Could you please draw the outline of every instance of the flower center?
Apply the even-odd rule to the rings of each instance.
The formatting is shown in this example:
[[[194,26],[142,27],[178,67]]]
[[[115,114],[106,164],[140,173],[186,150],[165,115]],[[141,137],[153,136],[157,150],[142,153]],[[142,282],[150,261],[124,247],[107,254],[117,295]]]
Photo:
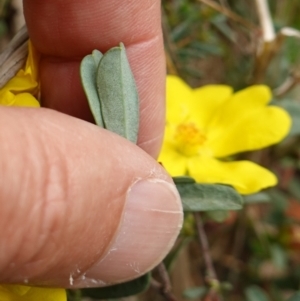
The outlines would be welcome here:
[[[186,156],[193,156],[199,153],[200,148],[201,148],[207,139],[206,136],[203,131],[200,130],[194,123],[190,122],[188,123],[183,123],[177,126],[175,133],[175,141],[177,150]]]

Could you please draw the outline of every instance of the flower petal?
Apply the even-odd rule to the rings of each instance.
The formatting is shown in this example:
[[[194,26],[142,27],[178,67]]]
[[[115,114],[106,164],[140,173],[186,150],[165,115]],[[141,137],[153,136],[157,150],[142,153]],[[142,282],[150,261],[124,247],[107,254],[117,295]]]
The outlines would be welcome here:
[[[164,167],[168,172],[171,176],[181,176],[186,174],[187,168],[187,158],[178,153],[174,148],[171,143],[169,143],[165,141],[162,147],[158,160],[158,162],[161,162]]]
[[[49,288],[33,287],[17,285],[0,285],[0,300],[3,301],[41,301],[39,300],[48,301],[67,301],[66,292],[64,289],[56,288]]]
[[[196,181],[202,183],[215,183],[231,185],[241,194],[249,194],[257,192],[265,188],[273,186],[277,184],[276,176],[268,170],[252,162],[248,161],[224,162],[212,158],[204,157],[196,157],[188,160],[188,172],[191,177],[195,178]]]
[[[34,97],[29,93],[21,93],[16,95],[11,92],[7,90],[3,91],[0,91],[0,105],[9,106],[14,106],[33,107],[40,107],[40,105],[36,98]]]
[[[2,90],[1,88],[0,93],[0,105],[10,106],[13,105],[14,101],[15,95],[8,90]]]
[[[240,116],[243,112],[247,113],[249,110],[251,111],[265,106],[271,101],[272,97],[272,93],[269,87],[264,85],[254,85],[237,92],[233,94],[233,95],[224,105],[219,112],[219,118],[222,117],[226,120],[232,115],[236,116]]]
[[[15,77],[14,77],[5,84],[1,90],[8,90],[12,92],[35,92],[36,89],[38,85],[36,81],[32,78],[30,74],[24,74],[24,70],[20,70]]]
[[[222,129],[222,124],[216,125],[216,129],[211,131],[209,137],[209,146],[213,151],[215,157],[223,157],[234,154],[239,152],[260,149],[279,142],[288,134],[291,124],[291,119],[286,111],[278,107],[272,106],[268,106],[255,111],[250,112],[241,119],[236,116],[236,121],[232,115],[231,123],[228,123],[226,128],[219,130],[217,129]]]
[[[32,76],[33,80],[38,81],[38,66],[40,58],[40,55],[32,44],[30,40],[29,39],[28,46],[28,57],[26,63],[25,70],[25,74],[29,74]]]
[[[184,119],[185,119],[189,111],[188,108],[188,104],[192,98],[192,89],[182,80],[178,76],[168,75],[166,85],[166,95],[167,109],[166,116],[167,122],[172,123],[176,123],[176,124],[180,123]]]
[[[20,93],[22,94],[18,94],[14,97],[14,101],[13,106],[34,107],[40,107],[40,104],[35,97],[31,96],[33,95],[29,93]]]
[[[226,130],[227,127],[231,125],[235,121],[241,119],[255,111],[264,107],[268,104],[271,99],[271,92],[269,87],[262,85],[255,85],[242,90],[236,93],[230,98],[215,112],[215,116],[210,124],[210,129],[222,129]]]
[[[222,85],[208,85],[203,87],[199,88],[193,90],[193,98],[190,104],[190,111],[192,120],[196,119],[199,126],[205,131],[207,126],[221,106],[223,105],[225,101],[229,99],[232,94],[233,90],[230,86]]]

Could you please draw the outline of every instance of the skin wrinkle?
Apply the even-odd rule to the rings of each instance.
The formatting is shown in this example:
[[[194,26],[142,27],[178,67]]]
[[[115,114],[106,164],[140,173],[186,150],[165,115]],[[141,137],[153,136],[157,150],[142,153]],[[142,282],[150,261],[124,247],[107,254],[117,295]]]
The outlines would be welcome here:
[[[70,191],[65,202],[68,213],[58,210],[65,219],[66,224],[51,224],[55,226],[49,232],[54,235],[49,238],[49,246],[46,242],[43,250],[31,261],[32,265],[23,270],[18,270],[19,275],[26,275],[30,283],[51,285],[57,283],[47,282],[54,274],[56,280],[62,285],[69,285],[70,270],[73,262],[77,262],[79,270],[84,271],[100,258],[117,230],[125,199],[125,194],[129,185],[132,185],[132,179],[142,178],[157,177],[170,181],[157,163],[131,143],[116,135],[87,123],[50,110],[42,109],[28,109],[0,108],[0,121],[10,128],[11,120],[16,124],[16,131],[13,140],[19,142],[18,135],[24,138],[24,130],[29,136],[29,142],[33,137],[39,137],[37,145],[29,144],[37,151],[32,153],[30,147],[27,153],[35,158],[35,163],[45,162],[43,158],[51,158],[43,168],[49,168],[48,164],[52,165],[53,161],[60,166],[58,158],[62,158],[67,149],[72,150],[67,158],[65,171],[60,171],[68,173],[68,184]],[[37,185],[42,185],[45,178],[40,175],[44,173],[38,163],[38,169],[33,173],[34,177],[32,186],[39,190]],[[100,182],[114,179],[118,174],[119,184],[119,189],[111,190],[112,185],[104,185],[101,189],[101,194],[97,191]],[[31,160],[23,160],[22,156],[19,160],[29,165],[21,166],[16,163],[18,168],[36,170],[31,165]],[[80,245],[89,243],[89,252],[83,254],[75,245]],[[55,227],[63,231],[62,236],[56,236]],[[84,212],[88,215],[78,223],[78,218]],[[29,121],[31,121],[31,129],[21,126]],[[113,161],[105,159],[108,154],[112,155]],[[98,173],[99,167],[107,172],[104,174]],[[57,258],[53,257],[53,250],[55,246]],[[99,213],[99,201],[103,202]],[[109,198],[105,203],[102,198]],[[25,274],[29,269],[32,274]],[[98,157],[99,150],[103,156]],[[43,133],[43,135],[37,136],[36,133]],[[72,206],[73,202],[77,202],[76,206]],[[62,245],[58,245],[60,241],[65,243]],[[87,159],[92,164],[86,164]],[[27,112],[29,114],[23,114],[23,110]],[[83,166],[90,166],[83,170]],[[90,206],[86,211],[86,204]],[[35,198],[29,201],[36,202]],[[73,242],[69,237],[74,237]],[[82,196],[82,190],[86,193]],[[102,195],[100,201],[98,195]],[[0,136],[2,130],[0,125]],[[46,265],[47,256],[49,260]],[[55,274],[59,270],[59,275]],[[106,232],[106,236],[102,234]]]
[[[52,5],[50,4],[46,6],[35,1],[35,10],[27,11],[28,1],[24,2],[25,17],[30,31],[33,22],[36,23],[36,19],[26,17],[32,15],[38,16],[35,11],[39,10],[39,23],[45,23],[52,19],[53,25],[60,24],[60,35],[54,36],[50,27],[44,28],[43,33],[45,39],[43,43],[36,38],[35,35],[31,35],[34,44],[38,46],[38,50],[45,54],[53,55],[51,47],[59,44],[61,48],[57,51],[55,55],[65,57],[83,56],[87,53],[92,52],[90,46],[95,38],[102,44],[102,47],[95,47],[105,51],[122,41],[126,44],[137,43],[140,38],[145,39],[149,39],[159,31],[160,23],[158,18],[154,20],[153,16],[160,17],[160,6],[158,1],[150,5],[150,9],[143,2],[143,13],[141,13],[141,4],[133,1],[130,3],[123,1],[121,6],[119,2],[106,2],[105,5],[98,5],[96,0],[90,2],[89,7],[82,3],[78,3],[75,7],[70,0],[65,0],[63,6],[56,4]],[[101,20],[105,20],[105,30],[102,24],[99,31],[99,27],[92,26],[93,20]],[[132,35],[125,34],[128,32],[135,32],[134,28],[139,28],[139,35],[136,35],[137,41],[132,40]],[[87,20],[90,20],[88,31],[92,33],[87,36],[87,28],[82,28],[81,24],[83,20],[86,25]],[[47,47],[49,43],[47,37],[56,41]],[[57,42],[62,36],[65,41],[62,44]],[[72,35],[72,31],[77,31],[77,36]],[[80,36],[81,44],[78,48],[78,40]],[[68,14],[64,15],[62,12],[67,10]],[[95,14],[94,18],[91,17],[91,12]],[[133,17],[135,21],[133,25],[132,21]],[[123,27],[119,27],[120,23],[122,23]],[[40,32],[38,29],[33,32]],[[116,22],[117,19],[123,20]],[[67,45],[68,49],[63,47]]]
[[[164,111],[163,106],[165,69],[161,30],[159,21],[160,15],[160,5],[156,2],[148,2],[143,4],[145,12],[138,18],[139,32],[135,37],[131,35],[137,31],[132,29],[137,27],[136,15],[134,26],[131,19],[126,17],[124,13],[124,8],[129,11],[140,10],[140,4],[131,2],[127,5],[118,3],[116,6],[120,11],[114,10],[112,14],[126,19],[121,29],[126,28],[128,32],[133,33],[124,35],[125,39],[116,37],[119,35],[120,29],[116,30],[110,27],[120,22],[113,22],[107,15],[106,11],[112,10],[113,3],[104,5],[104,7],[96,5],[94,1],[90,1],[90,6],[95,5],[93,11],[101,10],[98,19],[104,18],[103,21],[98,21],[98,23],[104,23],[104,19],[109,21],[105,23],[105,31],[103,26],[100,26],[100,30],[95,34],[91,34],[94,30],[91,25],[88,34],[85,30],[83,40],[87,36],[92,37],[93,42],[89,41],[82,42],[78,46],[78,39],[82,38],[83,32],[79,32],[76,37],[76,46],[66,40],[70,36],[75,37],[68,32],[64,36],[64,45],[70,48],[67,55],[70,56],[70,52],[77,48],[77,53],[72,55],[77,59],[91,51],[95,48],[105,51],[109,47],[117,45],[122,40],[127,47],[127,51],[134,75],[137,80],[137,84],[141,102],[141,110],[146,103],[149,104],[149,112],[141,115],[140,135],[150,140],[154,137],[158,137],[163,130],[164,126],[163,121]],[[52,87],[59,85],[68,78],[70,79],[70,75],[65,76],[65,72],[62,72],[60,66],[51,67],[48,59],[44,54],[41,69],[43,98],[43,105],[66,113],[73,116],[89,121],[93,121],[92,115],[89,109],[81,87],[79,77],[71,77],[74,84],[73,92],[69,90],[69,84],[62,91]],[[146,143],[144,139],[138,139],[142,146],[146,146],[145,151],[156,157],[162,141],[154,140],[154,144]],[[82,19],[87,24],[87,16],[89,16],[89,21],[93,20],[87,12],[91,10],[82,9],[81,12],[80,20],[68,13],[68,23],[76,23],[80,24]],[[69,69],[71,73],[77,72],[79,67],[75,66],[75,62],[68,61],[69,66],[66,70],[67,73]],[[153,116],[151,122],[145,124],[144,117],[149,114]],[[110,40],[105,35],[108,31],[115,31],[117,35],[110,35]],[[78,12],[78,6],[73,7],[68,1],[70,7]],[[94,42],[97,37],[101,33],[96,46]],[[84,51],[80,51],[81,47],[89,47]],[[51,53],[51,60],[53,60],[53,55],[59,52]],[[69,27],[62,26],[67,32]],[[49,80],[50,74],[54,74],[51,80]],[[49,42],[45,41],[41,47]],[[154,14],[157,18],[153,21]],[[72,31],[77,29],[72,26]],[[74,95],[71,99],[68,95]],[[40,23],[46,22],[47,18]],[[52,42],[47,49],[52,46]]]
[[[67,171],[64,173],[62,174],[69,174],[69,180],[66,179],[65,184],[65,188],[61,191],[70,191],[68,190],[74,191],[74,187],[70,188],[70,187],[72,184],[72,177],[75,177],[76,179],[76,173],[74,169],[73,169],[71,173],[69,168],[65,167],[66,171],[68,169],[68,173]],[[68,200],[73,199],[73,197],[69,197],[67,192],[67,195],[60,198],[63,200]],[[76,220],[72,221],[69,222],[69,227],[75,224],[76,224]],[[63,163],[63,157],[65,152],[61,153],[61,163]],[[76,168],[77,172],[81,172],[79,168],[77,166],[79,165],[76,165]],[[82,137],[76,135],[79,140],[82,140]],[[79,160],[84,160],[84,158],[80,157]],[[72,211],[72,206],[70,209],[69,207],[69,211]],[[72,212],[69,212],[69,215],[72,215]],[[62,228],[66,228],[67,227],[63,225]],[[60,166],[60,164],[56,164],[59,166]],[[61,202],[62,204],[65,202]],[[58,227],[56,228],[60,228],[62,227]],[[83,210],[85,209],[83,208],[82,208]],[[63,181],[58,181],[61,182]],[[66,207],[65,210],[66,212]],[[79,241],[78,243],[80,243]]]
[[[162,135],[164,127],[164,120],[165,112],[164,101],[153,100],[159,95],[165,95],[164,86],[162,86],[163,91],[160,93],[158,93],[158,89],[162,87],[150,86],[146,84],[151,82],[150,77],[154,74],[160,74],[159,70],[157,70],[157,65],[154,65],[148,68],[150,69],[145,73],[143,68],[137,68],[137,73],[136,78],[144,80],[136,85],[143,88],[138,89],[139,94],[141,102],[140,113],[140,118],[141,122],[138,140],[138,145],[151,154],[155,157],[157,156],[162,142],[162,140],[153,140],[153,138],[164,137],[160,135]],[[153,40],[145,42],[143,45],[137,45],[141,49],[147,49],[149,44],[159,43],[162,41],[158,38],[154,38]],[[130,51],[138,53],[135,49],[135,47],[129,47],[128,53],[130,58]],[[152,53],[152,55],[156,56],[158,60],[161,59],[160,53]],[[162,75],[161,82],[165,82],[164,73]],[[157,123],[155,127],[153,127],[153,120],[156,120]],[[139,51],[139,55],[143,56],[143,51]],[[134,72],[134,62],[131,64]],[[146,130],[152,127],[152,131]],[[151,140],[156,143],[150,143]],[[139,60],[138,56],[137,58],[138,62]]]
[[[67,166],[63,160],[64,154],[59,152],[59,157],[54,161],[51,157],[51,153],[46,157],[50,159],[47,176],[44,183],[45,187],[45,191],[44,195],[46,196],[44,203],[44,209],[43,213],[44,217],[41,227],[41,231],[45,233],[47,243],[45,245],[40,251],[32,260],[28,262],[27,267],[28,270],[35,270],[36,265],[38,269],[43,257],[45,262],[44,266],[46,271],[51,268],[51,262],[55,262],[55,256],[52,255],[50,262],[49,258],[54,252],[57,257],[59,257],[55,250],[59,250],[59,241],[62,241],[61,237],[63,233],[62,233],[61,229],[65,228],[67,222],[65,218],[67,214],[67,206],[66,202],[69,198],[68,170]],[[44,272],[39,271],[38,275]]]
[[[52,109],[60,111],[72,116],[83,119],[90,122],[93,122],[93,118],[84,94],[79,77],[79,61],[70,61],[63,64],[55,62],[53,63],[48,61],[48,59],[43,59],[41,63],[41,67],[42,97],[42,105]],[[57,88],[53,90],[53,86],[61,85],[62,81],[64,83],[63,92]],[[74,99],[67,96],[74,93],[77,94]],[[53,75],[49,78],[49,74]],[[59,99],[62,101],[57,101]]]
[[[31,151],[31,145],[29,136],[25,132],[22,136],[22,140],[25,145],[27,145],[27,152],[23,152],[23,158],[19,159],[15,157],[18,162],[16,162],[10,166],[16,166],[20,167],[20,172],[16,173],[19,177],[17,181],[20,185],[12,185],[12,187],[18,187],[19,193],[17,192],[19,203],[18,207],[19,209],[16,214],[15,210],[10,218],[7,222],[5,227],[6,231],[9,229],[8,225],[11,225],[11,229],[15,229],[14,225],[14,221],[18,222],[24,216],[28,218],[30,215],[31,209],[28,213],[23,211],[23,209],[19,206],[23,204],[23,208],[26,208],[26,201],[25,197],[22,192],[26,189],[26,185],[28,186],[31,180],[30,174],[26,168],[22,167],[26,161],[27,162],[34,160],[34,156]],[[10,237],[10,240],[14,241],[20,246],[15,248],[16,252],[15,254],[11,254],[12,258],[8,261],[8,266],[10,262],[15,262],[24,260],[28,256],[25,248],[23,244],[26,237],[20,233],[13,231],[12,236],[8,232],[8,237]],[[14,236],[23,238],[23,241],[18,239],[11,239],[11,237]],[[18,252],[22,249],[22,257],[18,256]],[[35,190],[30,189],[31,193],[35,193]],[[13,193],[11,190],[11,193],[15,194],[16,190],[15,189]],[[30,228],[30,221],[27,228]],[[25,231],[24,226],[21,231]],[[13,144],[21,142],[17,141]],[[11,206],[12,210],[15,207]],[[14,182],[9,181],[10,183]],[[9,270],[13,271],[12,269]],[[31,208],[27,207],[29,209]]]
[[[30,232],[33,236],[31,240],[40,242],[38,246],[33,244],[28,239],[26,235],[23,236],[24,240],[19,243],[20,247],[16,249],[19,251],[11,261],[16,262],[20,261],[27,262],[26,267],[22,273],[19,271],[12,271],[10,272],[19,275],[19,279],[28,278],[26,270],[30,271],[30,275],[34,276],[34,265],[40,265],[41,260],[45,247],[49,253],[52,253],[58,249],[55,240],[59,241],[59,238],[54,240],[53,239],[55,232],[60,233],[60,229],[64,227],[64,220],[65,210],[63,210],[61,206],[54,212],[49,207],[57,204],[56,199],[67,200],[66,194],[68,190],[65,188],[59,189],[60,191],[57,195],[53,195],[53,182],[59,182],[59,185],[63,185],[64,181],[60,175],[68,174],[60,169],[64,166],[62,158],[59,163],[53,164],[53,159],[47,154],[47,144],[45,140],[44,143],[40,143],[38,148],[46,155],[42,157],[50,160],[41,167],[36,165],[35,172],[31,171],[31,175],[36,173],[39,169],[45,169],[49,171],[46,173],[42,172],[39,174],[47,176],[42,177],[38,177],[42,186],[45,187],[46,192],[41,194],[47,198],[34,198],[38,199],[38,203],[33,203],[36,204],[26,216],[28,221],[24,223],[25,227],[24,232]],[[49,268],[49,256],[44,260],[48,263],[42,265],[45,269]],[[36,241],[34,234],[33,228],[38,229],[35,235],[39,234],[39,239]],[[53,252],[49,249],[49,244],[51,241],[54,243]],[[34,155],[24,160],[25,163],[28,160],[35,160]],[[35,212],[33,210],[38,207],[43,213]],[[36,221],[35,216],[40,217],[40,221]],[[27,187],[22,187],[20,191],[24,191]],[[55,165],[60,167],[54,171]],[[25,155],[32,154],[29,150]],[[24,259],[24,254],[31,254],[26,257]],[[28,250],[26,253],[26,244],[28,246]],[[24,177],[22,177],[22,183],[24,183]],[[35,258],[39,258],[37,264]],[[59,201],[60,205],[65,202]],[[30,146],[32,142],[26,143]],[[29,179],[28,184],[33,181]],[[26,167],[20,170],[27,170]],[[10,277],[7,273],[6,278]],[[50,168],[46,168],[45,166],[50,166]],[[36,191],[40,191],[40,189],[35,189]],[[26,140],[30,141],[30,137]],[[48,193],[51,189],[51,194]],[[54,261],[53,255],[51,258]]]

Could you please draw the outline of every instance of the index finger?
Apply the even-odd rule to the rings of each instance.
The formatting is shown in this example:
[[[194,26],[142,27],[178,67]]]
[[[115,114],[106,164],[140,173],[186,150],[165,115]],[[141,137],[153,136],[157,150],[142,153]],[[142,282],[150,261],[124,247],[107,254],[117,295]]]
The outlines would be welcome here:
[[[34,45],[42,54],[41,68],[42,102],[44,106],[87,120],[92,120],[90,111],[80,83],[79,74],[79,64],[83,56],[89,53],[94,49],[98,49],[103,52],[121,42],[125,44],[130,63],[136,80],[140,99],[140,127],[138,143],[142,148],[155,157],[159,150],[163,134],[164,121],[165,69],[160,17],[160,1],[156,0],[151,1],[145,0],[135,1],[91,0],[87,1],[73,0],[54,0],[50,1],[36,0],[25,0],[24,5],[24,11],[30,37]]]

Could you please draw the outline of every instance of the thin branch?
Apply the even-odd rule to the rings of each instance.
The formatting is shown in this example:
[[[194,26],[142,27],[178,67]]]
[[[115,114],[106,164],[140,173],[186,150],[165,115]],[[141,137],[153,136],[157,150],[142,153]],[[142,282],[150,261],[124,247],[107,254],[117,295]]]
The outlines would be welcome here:
[[[176,297],[172,294],[171,290],[172,290],[171,282],[167,271],[165,266],[163,262],[161,262],[155,269],[161,282],[159,282],[155,280],[152,278],[151,283],[151,287],[158,291],[165,299],[167,301],[177,301]]]
[[[228,3],[227,0],[219,0],[220,3],[222,7],[228,7]]]
[[[234,240],[232,250],[232,257],[237,260],[239,260],[243,250],[245,242],[246,236],[246,227],[245,222],[247,219],[245,206],[240,213],[239,213],[234,236]],[[240,273],[239,269],[235,271],[233,270],[232,270],[228,277],[230,282],[230,283],[235,284],[238,278],[239,273]]]
[[[293,71],[290,75],[280,86],[273,90],[273,92],[274,96],[278,97],[282,97],[283,96],[291,90],[298,84],[300,83],[300,72],[298,71]]]
[[[202,220],[200,214],[198,212],[194,214],[196,223],[199,240],[202,248],[204,258],[207,271],[209,278],[213,279],[217,279],[217,275],[213,265],[212,260],[210,254],[209,245],[207,237],[204,229]]]
[[[153,279],[151,281],[151,287],[154,289],[165,298],[166,301],[178,301],[174,295],[172,293],[168,292],[164,292],[162,289],[162,285],[157,281]]]
[[[256,25],[240,16],[229,9],[213,1],[209,0],[197,0],[200,2],[210,7],[226,16],[236,22],[251,30],[258,30],[258,28]]]
[[[172,288],[171,283],[169,276],[169,275],[163,262],[161,262],[156,268],[156,270],[160,278],[162,286],[164,291],[169,292],[170,292]]]
[[[202,250],[208,276],[207,280],[211,287],[215,292],[216,294],[215,293],[216,299],[217,297],[219,301],[223,300],[222,296],[216,292],[218,291],[220,281],[218,280],[216,272],[214,267],[213,264],[210,253],[208,240],[206,235],[201,217],[200,213],[195,211],[194,215],[196,223],[198,235]],[[213,293],[211,289],[210,294]]]
[[[263,41],[266,43],[274,41],[276,38],[276,36],[273,24],[268,5],[267,0],[255,0],[259,21],[261,26],[262,32]]]
[[[277,97],[281,97],[283,96],[291,90],[298,84],[300,83],[300,73],[299,68],[295,68],[286,79],[280,86],[273,90],[273,94]],[[283,27],[279,32],[277,35],[277,43],[279,48],[283,43],[286,37],[290,37],[298,39],[300,39],[300,31],[294,28],[288,27]]]
[[[280,48],[282,43],[282,38],[275,34],[274,28],[269,9],[267,0],[255,0],[259,20],[262,33],[262,40],[258,48],[256,59],[254,65],[254,69],[251,82],[253,84],[255,84],[263,82],[266,71],[271,61]]]
[[[284,27],[280,30],[280,34],[287,37],[292,37],[300,39],[300,31],[294,28],[288,27]]]

